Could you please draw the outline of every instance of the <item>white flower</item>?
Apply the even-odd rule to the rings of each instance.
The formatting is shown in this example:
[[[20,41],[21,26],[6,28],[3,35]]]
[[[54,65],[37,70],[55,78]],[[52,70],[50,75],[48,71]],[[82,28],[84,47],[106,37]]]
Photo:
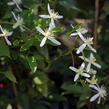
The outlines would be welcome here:
[[[13,29],[17,28],[18,27],[22,30],[20,31],[24,31],[24,27],[26,27],[24,25],[23,18],[19,17],[20,16],[17,17],[14,12],[12,12],[13,16],[16,21],[17,22],[13,25]]]
[[[93,40],[92,42],[93,38],[88,38],[86,39],[85,39],[83,44],[78,48],[76,53],[78,54],[84,50],[87,45],[93,52],[96,52],[96,50],[90,45],[93,44]]]
[[[61,43],[54,38],[54,35],[52,31],[51,30],[53,27],[52,23],[51,25],[50,23],[49,27],[50,28],[44,31],[39,27],[36,27],[36,28],[41,34],[45,36],[42,40],[40,46],[41,47],[43,47],[45,44],[47,39],[48,39],[54,43],[58,45],[61,45]]]
[[[90,55],[89,59],[87,58],[82,57],[84,56],[79,56],[80,58],[88,62],[88,64],[86,70],[88,72],[89,72],[91,68],[91,64],[97,67],[98,68],[102,68],[100,67],[102,66],[95,62],[96,60],[96,59],[93,55],[93,53],[90,53]]]
[[[87,78],[86,79],[87,82],[91,84],[88,86],[95,84],[97,84],[97,80],[95,75],[93,75],[93,78],[92,76],[91,80]]]
[[[4,37],[4,38],[6,42],[9,46],[12,45],[10,41],[8,40],[8,36],[10,36],[14,33],[13,32],[9,32],[8,30],[2,28],[0,24],[0,29],[2,33],[1,35],[0,33],[0,37]]]
[[[97,92],[98,90],[98,93],[91,97],[90,102],[92,102],[96,100],[98,97],[98,102],[97,103],[99,104],[101,100],[101,98],[105,98],[107,94],[106,95],[106,90],[104,86],[99,87],[99,85],[90,85],[90,87],[96,90]]]
[[[39,16],[43,18],[47,18],[51,19],[51,22],[54,27],[56,27],[54,21],[55,20],[63,18],[63,16],[61,16],[56,12],[53,11],[55,10],[50,9],[50,5],[48,3],[48,11],[49,15],[41,15]]]
[[[8,2],[8,4],[9,6],[16,5],[20,12],[21,11],[23,10],[18,6],[23,2],[21,0],[14,0],[10,2]]]
[[[81,28],[75,31],[78,31],[70,34],[72,35],[69,36],[77,36],[79,34],[76,32],[79,32],[83,34],[87,33],[88,31],[88,30],[84,28]],[[73,28],[74,28],[74,27],[73,26]]]
[[[87,45],[93,52],[96,52],[96,50],[90,45],[93,44],[93,40],[92,42],[93,38],[85,38],[82,34],[82,33],[86,33],[88,31],[83,29],[81,33],[81,30],[79,29],[75,31],[77,32],[76,33],[72,33],[71,36],[79,35],[80,38],[84,43],[78,48],[76,53],[78,54],[84,50]],[[71,26],[74,28],[74,26],[72,24]]]
[[[86,73],[84,73],[85,69],[84,71],[85,65],[85,63],[82,63],[79,69],[74,68],[76,67],[70,66],[69,69],[70,69],[75,72],[76,72],[76,74],[74,78],[74,81],[78,81],[76,80],[78,79],[80,75],[84,77],[90,77],[90,75]]]

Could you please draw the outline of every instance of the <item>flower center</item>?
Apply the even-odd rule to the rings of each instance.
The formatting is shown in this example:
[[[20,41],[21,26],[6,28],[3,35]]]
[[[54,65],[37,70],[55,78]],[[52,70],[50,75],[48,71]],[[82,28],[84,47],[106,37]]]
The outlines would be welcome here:
[[[5,28],[3,31],[4,36],[8,36],[9,34],[9,30],[8,32]]]
[[[48,31],[45,31],[45,36],[48,37],[53,36],[53,34],[50,30],[46,30]]]
[[[58,14],[59,13],[55,13],[54,10],[51,10],[52,12],[50,15],[51,18],[55,19]]]
[[[85,69],[78,69],[77,72],[78,74],[82,74],[84,70]]]
[[[94,57],[88,61],[90,62],[88,63],[94,63],[96,60],[96,58]]]
[[[90,40],[88,40],[85,42],[87,46],[88,45],[93,44],[92,40],[88,39]]]

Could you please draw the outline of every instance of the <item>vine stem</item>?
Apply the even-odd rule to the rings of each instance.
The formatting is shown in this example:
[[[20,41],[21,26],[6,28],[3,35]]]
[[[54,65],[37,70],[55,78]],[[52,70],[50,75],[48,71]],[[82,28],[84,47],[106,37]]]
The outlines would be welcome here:
[[[94,48],[97,48],[97,30],[98,26],[99,14],[99,0],[95,0],[95,13],[94,26]]]

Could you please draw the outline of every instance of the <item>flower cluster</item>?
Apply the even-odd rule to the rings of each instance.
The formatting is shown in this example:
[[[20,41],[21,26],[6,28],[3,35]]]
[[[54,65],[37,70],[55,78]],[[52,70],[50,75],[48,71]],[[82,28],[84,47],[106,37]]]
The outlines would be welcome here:
[[[89,58],[88,58],[84,56],[80,56],[78,57],[84,61],[80,67],[81,68],[77,69],[76,68],[72,66],[68,67],[73,71],[77,73],[76,74],[74,78],[74,81],[78,81],[76,80],[79,79],[80,75],[86,78],[86,82],[88,82],[90,88],[91,88],[97,91],[97,92],[99,92],[90,98],[90,102],[95,101],[98,97],[98,101],[97,103],[99,104],[101,100],[101,98],[105,98],[106,96],[106,90],[104,86],[102,86],[100,87],[97,82],[96,73],[96,72],[92,67],[92,65],[98,68],[101,68],[101,65],[97,63],[96,62],[96,57],[95,59],[93,52],[92,54],[92,50],[95,54],[96,52],[96,51],[92,46],[93,42],[93,38],[86,38],[82,35],[84,34],[88,31],[86,30],[82,31],[81,32],[79,28],[78,30],[75,31],[77,32],[72,33],[71,36],[79,36],[80,38],[83,42],[83,44],[78,48],[77,49],[76,53],[79,54],[82,52],[83,53],[86,47],[88,47],[90,51],[90,53]],[[85,64],[83,63],[87,63],[86,66],[86,67],[85,69]],[[72,27],[74,28],[73,25]],[[91,73],[92,72],[94,73]]]

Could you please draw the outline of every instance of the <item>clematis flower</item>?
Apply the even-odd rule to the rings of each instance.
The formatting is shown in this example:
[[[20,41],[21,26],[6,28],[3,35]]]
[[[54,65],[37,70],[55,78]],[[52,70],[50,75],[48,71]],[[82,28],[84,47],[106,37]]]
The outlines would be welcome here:
[[[19,10],[19,11],[23,11],[22,10],[19,5],[23,2],[20,0],[14,0],[10,2],[8,2],[8,4],[9,6],[16,5]]]
[[[39,27],[36,27],[37,31],[39,31],[43,36],[44,34],[44,37],[41,42],[40,45],[40,47],[43,47],[45,44],[47,39],[48,39],[54,43],[58,45],[61,45],[61,43],[54,38],[54,35],[52,31],[51,30],[53,29],[53,25],[51,24],[50,24],[48,29],[44,31]]]
[[[92,85],[97,84],[97,80],[95,75],[93,75],[91,79],[91,80],[87,78],[86,77],[86,81],[91,85],[88,86]]]
[[[86,70],[88,73],[90,71],[91,67],[91,65],[93,65],[97,67],[97,68],[101,68],[101,65],[95,62],[96,60],[96,59],[93,54],[94,53],[90,53],[90,55],[89,59],[87,58],[82,57],[84,56],[80,56],[78,57],[86,61],[87,63],[88,61],[88,64]]]
[[[82,52],[85,48],[87,46],[94,52],[96,52],[96,50],[90,45],[93,44],[93,40],[92,42],[93,38],[85,38],[82,34],[83,32],[83,34],[87,32],[88,31],[84,29],[82,30],[78,29],[77,31],[76,29],[76,32],[71,34],[71,36],[79,35],[80,38],[84,43],[78,48],[76,53],[78,54]],[[72,26],[71,24],[72,28],[74,28],[73,24]]]
[[[90,45],[93,44],[93,40],[92,42],[93,38],[88,38],[86,39],[85,39],[83,44],[78,48],[76,53],[78,54],[84,50],[87,45],[93,52],[96,52],[96,50]]]
[[[13,16],[16,21],[17,22],[13,25],[13,29],[17,28],[18,26],[21,30],[22,31],[26,30],[24,28],[25,26],[24,25],[23,18],[19,17],[20,16],[17,17],[14,12],[12,12]]]
[[[54,10],[50,9],[50,5],[48,3],[48,11],[49,15],[38,15],[43,18],[47,18],[51,19],[51,22],[54,27],[56,27],[54,22],[55,20],[63,18],[63,16],[61,16],[57,13],[59,12],[54,12]]]
[[[8,36],[10,36],[14,33],[13,32],[9,32],[8,30],[2,28],[0,24],[0,29],[2,33],[1,35],[0,33],[0,37],[4,37],[4,38],[6,42],[9,46],[12,45],[10,41],[8,40]]]
[[[86,78],[90,77],[90,75],[86,73],[84,73],[85,69],[84,71],[85,65],[85,63],[82,63],[79,69],[74,68],[76,67],[70,66],[69,69],[70,69],[75,72],[76,72],[76,74],[74,78],[74,81],[78,81],[76,80],[80,77],[78,76],[88,77]]]
[[[92,102],[96,100],[98,97],[98,102],[96,103],[100,104],[101,98],[105,98],[107,94],[106,91],[105,87],[103,86],[99,87],[99,85],[90,85],[90,89],[91,88],[95,89],[98,93],[91,97],[90,102]]]

